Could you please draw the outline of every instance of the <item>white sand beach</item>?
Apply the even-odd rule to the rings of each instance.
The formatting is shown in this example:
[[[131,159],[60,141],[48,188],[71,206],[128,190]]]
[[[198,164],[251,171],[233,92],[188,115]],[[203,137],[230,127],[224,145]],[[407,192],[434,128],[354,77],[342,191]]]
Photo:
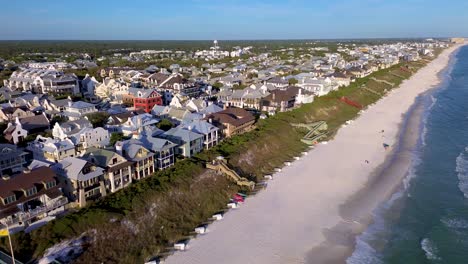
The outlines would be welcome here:
[[[452,53],[461,45],[457,45],[446,50],[436,59],[416,73],[412,77],[368,109],[349,125],[340,129],[334,139],[326,144],[321,144],[290,166],[283,168],[283,171],[274,175],[274,179],[269,181],[267,188],[245,202],[240,208],[228,211],[223,220],[215,222],[208,227],[209,232],[190,241],[187,251],[176,253],[166,259],[164,263],[174,264],[261,263],[318,263],[333,262],[313,250],[327,240],[327,231],[346,223],[358,232],[365,227],[372,210],[382,201],[388,198],[401,182],[402,177],[388,182],[375,199],[362,199],[361,204],[354,204],[357,213],[351,218],[343,219],[341,206],[361,190],[365,189],[371,177],[392,151],[383,149],[383,142],[392,146],[397,143],[400,128],[404,115],[410,108],[418,95],[439,84],[438,73],[446,67]],[[341,263],[349,252],[349,247],[344,246],[341,250],[338,246],[334,260],[341,255]],[[332,250],[326,254],[334,254]],[[365,209],[359,210],[360,205]]]

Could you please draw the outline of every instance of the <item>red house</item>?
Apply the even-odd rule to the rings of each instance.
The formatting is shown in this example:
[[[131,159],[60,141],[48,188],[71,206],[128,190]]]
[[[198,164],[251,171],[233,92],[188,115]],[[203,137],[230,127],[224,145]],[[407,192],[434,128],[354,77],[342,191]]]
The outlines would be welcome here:
[[[157,91],[153,89],[131,88],[129,90],[129,95],[134,97],[133,98],[133,104],[135,109],[143,109],[146,113],[150,113],[152,109],[155,105],[162,105],[162,96]]]

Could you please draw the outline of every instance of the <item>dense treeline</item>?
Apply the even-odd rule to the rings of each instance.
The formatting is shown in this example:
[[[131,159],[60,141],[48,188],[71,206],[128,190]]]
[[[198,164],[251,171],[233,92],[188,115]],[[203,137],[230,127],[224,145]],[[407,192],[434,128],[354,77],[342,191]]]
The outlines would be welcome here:
[[[150,49],[164,49],[194,51],[204,49],[208,49],[214,43],[210,40],[187,41],[177,40],[179,41],[170,40],[131,40],[127,41],[119,40],[104,40],[100,41],[90,40],[25,40],[22,41],[13,40],[9,41],[0,41],[0,58],[6,59],[10,59],[23,53],[87,53],[96,57],[122,52],[122,53]],[[335,45],[338,43],[351,43],[358,44],[362,43],[373,44],[377,44],[402,41],[408,41],[408,39],[374,39],[370,40],[234,40],[224,40],[220,41],[220,46],[224,49],[228,50],[237,46],[252,46],[258,51],[271,51],[272,49],[308,45],[313,42],[318,42],[317,46]]]

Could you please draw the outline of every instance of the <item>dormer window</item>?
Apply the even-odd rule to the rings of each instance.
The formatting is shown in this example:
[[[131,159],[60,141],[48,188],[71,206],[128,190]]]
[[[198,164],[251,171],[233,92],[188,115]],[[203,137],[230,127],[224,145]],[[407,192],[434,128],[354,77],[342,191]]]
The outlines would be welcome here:
[[[31,188],[26,191],[26,196],[28,197],[33,195],[37,193],[37,191],[36,187],[33,187]]]
[[[12,203],[16,201],[16,197],[17,196],[14,195],[6,197],[3,201],[5,205]]]
[[[56,182],[54,181],[50,181],[52,182],[47,182],[46,185],[46,189],[48,189],[52,188],[56,186]]]

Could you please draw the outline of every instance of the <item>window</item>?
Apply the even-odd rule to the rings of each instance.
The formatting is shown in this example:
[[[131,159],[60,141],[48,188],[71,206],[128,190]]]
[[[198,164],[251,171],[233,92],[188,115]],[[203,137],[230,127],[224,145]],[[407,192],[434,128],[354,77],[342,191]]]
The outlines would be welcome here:
[[[11,196],[10,196],[4,199],[4,204],[6,204],[4,205],[9,204],[13,202],[16,201],[16,197],[17,196],[13,195]]]
[[[46,188],[49,189],[55,186],[56,186],[56,182],[54,181],[50,181],[52,182],[47,182],[46,184]]]
[[[34,187],[32,188],[27,190],[26,192],[26,196],[28,196],[28,197],[33,195],[37,193],[37,191],[36,187]]]

